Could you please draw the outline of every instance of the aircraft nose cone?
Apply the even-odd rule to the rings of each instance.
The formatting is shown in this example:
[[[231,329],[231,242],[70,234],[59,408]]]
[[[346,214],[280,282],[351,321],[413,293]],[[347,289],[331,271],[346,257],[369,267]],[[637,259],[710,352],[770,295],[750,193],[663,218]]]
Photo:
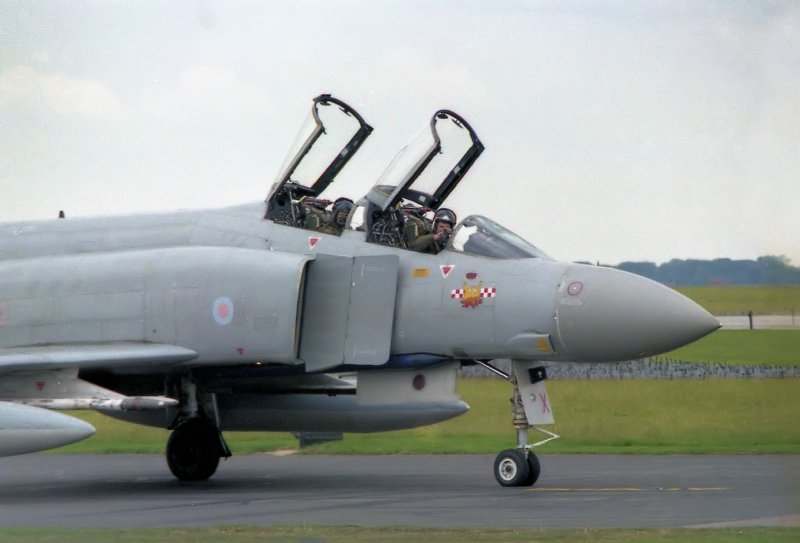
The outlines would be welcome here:
[[[555,302],[558,334],[569,358],[576,361],[610,361],[635,359],[669,351],[694,341],[720,328],[719,322],[703,308],[679,293],[665,286],[640,276],[610,268],[582,265],[574,265],[567,269],[559,286]]]

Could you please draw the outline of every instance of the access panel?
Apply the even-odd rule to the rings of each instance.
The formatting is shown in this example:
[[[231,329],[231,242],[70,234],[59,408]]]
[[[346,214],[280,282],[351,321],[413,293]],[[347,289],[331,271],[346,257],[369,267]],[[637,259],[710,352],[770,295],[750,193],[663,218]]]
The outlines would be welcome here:
[[[308,265],[303,304],[299,358],[304,361],[308,372],[324,370],[342,365],[383,365],[388,359],[390,354],[399,261],[396,255],[345,257],[330,255],[320,255]]]

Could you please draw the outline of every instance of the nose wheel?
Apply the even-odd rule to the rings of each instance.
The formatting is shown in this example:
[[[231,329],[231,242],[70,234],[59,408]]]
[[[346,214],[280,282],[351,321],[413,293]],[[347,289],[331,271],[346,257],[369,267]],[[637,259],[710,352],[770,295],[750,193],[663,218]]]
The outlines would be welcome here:
[[[516,486],[532,486],[537,481],[541,471],[540,463],[536,455],[531,451],[519,449],[507,449],[499,454],[496,458],[494,464],[494,474],[497,481],[501,486],[511,487]]]

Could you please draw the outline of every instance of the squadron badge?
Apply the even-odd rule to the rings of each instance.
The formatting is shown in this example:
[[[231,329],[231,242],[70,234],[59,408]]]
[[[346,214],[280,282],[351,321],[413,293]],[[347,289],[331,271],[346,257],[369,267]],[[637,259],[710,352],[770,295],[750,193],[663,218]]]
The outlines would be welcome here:
[[[463,308],[474,308],[483,303],[483,298],[493,298],[496,294],[496,287],[484,287],[482,281],[476,283],[468,283],[468,281],[476,281],[478,274],[475,272],[470,272],[465,275],[466,279],[463,284],[463,288],[451,290],[451,298],[459,300]]]

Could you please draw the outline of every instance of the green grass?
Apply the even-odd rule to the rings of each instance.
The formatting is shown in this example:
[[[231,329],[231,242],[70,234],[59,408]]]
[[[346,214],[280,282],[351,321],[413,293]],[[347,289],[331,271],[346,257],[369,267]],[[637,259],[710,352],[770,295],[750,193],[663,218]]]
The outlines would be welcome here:
[[[708,362],[718,362],[734,364],[764,364],[788,366],[800,366],[800,330],[723,330],[715,332],[691,344],[661,356],[683,361]]]
[[[375,542],[436,541],[440,543],[526,542],[563,543],[590,541],[598,543],[619,543],[642,542],[667,543],[794,543],[800,536],[800,529],[794,528],[682,529],[589,529],[553,530],[498,528],[473,528],[435,529],[412,527],[363,527],[345,526],[341,527],[323,526],[271,527],[237,526],[233,527],[187,528],[73,529],[36,528],[14,529],[0,529],[0,539],[5,543],[26,543],[32,541],[43,543],[87,543],[113,541],[117,543],[176,543],[180,542],[205,543],[216,543],[220,541],[243,543],[271,541],[290,542],[360,543]]]
[[[800,318],[800,286],[778,286],[743,285],[739,286],[722,286],[682,287],[677,290],[697,303],[713,314],[741,314],[750,311],[762,314],[790,314],[794,312]]]
[[[552,381],[547,384],[557,424],[550,428],[563,437],[542,447],[541,452],[585,453],[800,453],[800,425],[796,424],[800,391],[800,380],[617,381]],[[368,435],[347,435],[344,441],[327,443],[316,447],[317,451],[355,453],[444,452],[491,453],[515,445],[509,405],[510,386],[503,381],[491,379],[464,380],[460,384],[460,392],[473,409],[465,415],[438,425],[410,430]]]
[[[774,380],[715,380],[638,381],[552,381],[547,384],[557,424],[551,429],[564,437],[542,447],[542,453],[800,453],[800,427],[797,423],[800,379]],[[472,408],[467,414],[441,424],[409,430],[366,434],[347,434],[343,441],[317,445],[304,451],[312,453],[350,453],[373,454],[408,453],[494,453],[515,444],[509,405],[510,385],[499,379],[461,379],[458,390]],[[168,431],[127,424],[90,412],[80,412],[79,416],[95,425],[98,434],[85,441],[56,450],[60,452],[163,452],[168,435]],[[296,447],[296,440],[288,434],[227,432],[226,437],[235,455]],[[539,434],[531,433],[531,443]]]

